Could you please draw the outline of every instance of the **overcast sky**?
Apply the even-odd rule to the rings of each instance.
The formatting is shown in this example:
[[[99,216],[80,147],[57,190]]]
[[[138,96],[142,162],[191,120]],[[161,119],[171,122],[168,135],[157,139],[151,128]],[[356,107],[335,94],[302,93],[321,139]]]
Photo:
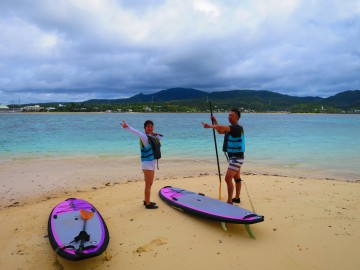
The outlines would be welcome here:
[[[174,87],[189,87],[211,92],[238,89],[268,90],[296,96],[316,96],[327,97],[346,90],[360,89],[360,0],[174,0],[0,0],[0,104],[57,101],[82,101],[94,98],[120,98],[129,97],[141,92],[147,94]]]

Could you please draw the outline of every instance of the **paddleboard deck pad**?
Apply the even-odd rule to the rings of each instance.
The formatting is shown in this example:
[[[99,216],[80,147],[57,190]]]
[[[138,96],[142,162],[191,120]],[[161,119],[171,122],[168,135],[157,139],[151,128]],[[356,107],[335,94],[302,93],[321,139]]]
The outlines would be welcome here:
[[[74,261],[82,260],[100,255],[105,251],[109,242],[109,233],[106,225],[100,214],[93,205],[86,201],[74,198],[70,198],[56,205],[49,216],[48,225],[48,234],[51,245],[55,252],[60,256],[66,259]],[[80,210],[90,212],[92,217],[85,221],[81,215]]]
[[[187,213],[204,218],[220,222],[243,224],[252,224],[264,221],[264,217],[248,210],[227,203],[219,200],[208,197],[200,193],[196,193],[183,189],[170,186],[165,186],[158,192],[161,199],[171,206],[186,213]]]

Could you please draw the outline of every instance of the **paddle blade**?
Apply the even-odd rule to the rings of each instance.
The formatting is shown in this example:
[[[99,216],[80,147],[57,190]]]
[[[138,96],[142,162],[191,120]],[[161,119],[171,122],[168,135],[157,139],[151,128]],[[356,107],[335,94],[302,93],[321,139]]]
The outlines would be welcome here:
[[[92,218],[94,214],[94,212],[88,211],[81,209],[80,212],[81,215],[83,220],[88,220]]]

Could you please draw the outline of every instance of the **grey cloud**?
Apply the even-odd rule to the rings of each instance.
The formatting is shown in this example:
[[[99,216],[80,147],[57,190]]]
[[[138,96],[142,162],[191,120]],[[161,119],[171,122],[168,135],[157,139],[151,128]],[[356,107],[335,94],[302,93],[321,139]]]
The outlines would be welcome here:
[[[359,89],[360,59],[360,15],[360,4],[356,1],[339,2],[335,1],[285,1],[273,6],[270,1],[260,0],[248,2],[203,0],[193,1],[138,1],[65,1],[56,2],[48,0],[31,1],[3,0],[0,5],[0,103],[7,103],[21,96],[28,101],[53,99],[84,100],[88,98],[114,98],[134,95],[140,92],[148,93],[172,87],[191,87],[208,91],[238,89],[264,89],[300,96],[313,95],[328,96],[344,90]]]

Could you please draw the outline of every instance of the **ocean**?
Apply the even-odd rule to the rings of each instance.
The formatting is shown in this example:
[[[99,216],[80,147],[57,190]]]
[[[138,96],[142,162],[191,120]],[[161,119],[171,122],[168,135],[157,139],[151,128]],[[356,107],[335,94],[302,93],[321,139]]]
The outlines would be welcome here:
[[[212,163],[216,166],[216,157],[212,130],[202,128],[201,121],[210,122],[210,114],[202,113],[65,113],[14,114],[0,114],[0,162],[8,162],[13,160],[32,159],[78,157],[92,157],[96,156],[109,157],[117,156],[134,158],[139,156],[139,140],[132,134],[121,127],[120,123],[123,119],[131,126],[142,131],[144,120],[151,119],[155,124],[154,131],[163,134],[162,151],[163,159],[181,160],[185,159],[201,161]],[[277,114],[243,113],[239,123],[244,126],[246,146],[244,170],[249,169],[263,173],[300,175],[352,181],[360,181],[360,142],[360,115],[316,114]],[[223,135],[216,134],[219,157],[222,161],[225,157],[222,152]],[[220,124],[228,124],[227,113],[214,114]]]

